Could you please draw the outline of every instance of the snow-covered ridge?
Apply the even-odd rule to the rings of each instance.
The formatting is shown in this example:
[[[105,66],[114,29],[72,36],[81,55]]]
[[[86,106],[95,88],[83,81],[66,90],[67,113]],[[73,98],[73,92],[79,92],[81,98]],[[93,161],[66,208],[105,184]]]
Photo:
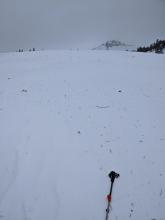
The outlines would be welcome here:
[[[106,42],[92,49],[95,50],[132,50],[136,47],[135,46],[127,44],[117,40],[109,40],[111,41],[106,41]]]

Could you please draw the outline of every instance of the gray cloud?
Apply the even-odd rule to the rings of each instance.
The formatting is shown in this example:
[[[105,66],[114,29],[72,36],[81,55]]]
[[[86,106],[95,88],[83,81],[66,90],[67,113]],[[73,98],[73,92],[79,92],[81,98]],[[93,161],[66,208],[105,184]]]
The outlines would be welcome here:
[[[140,43],[148,43],[158,38],[165,38],[165,27],[164,23],[165,19],[165,0],[27,0],[1,0],[0,5],[0,50],[15,50],[19,48],[27,48],[31,47],[44,48],[56,48],[60,49],[81,47],[84,48],[90,48],[96,46],[106,40],[117,39],[125,42],[137,44]]]

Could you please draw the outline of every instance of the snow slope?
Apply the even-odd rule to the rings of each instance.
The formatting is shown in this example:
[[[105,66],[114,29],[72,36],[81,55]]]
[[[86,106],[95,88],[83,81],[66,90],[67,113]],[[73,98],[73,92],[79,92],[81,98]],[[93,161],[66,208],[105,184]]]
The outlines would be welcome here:
[[[120,173],[120,178],[115,182],[110,219],[119,220],[131,219],[136,220],[165,220],[165,120],[165,55],[135,53],[114,51],[44,51],[46,52],[22,53],[0,53],[0,60],[0,202],[0,219],[11,220],[98,220],[105,219],[106,197],[109,191],[110,182],[107,176],[110,171],[114,170]]]

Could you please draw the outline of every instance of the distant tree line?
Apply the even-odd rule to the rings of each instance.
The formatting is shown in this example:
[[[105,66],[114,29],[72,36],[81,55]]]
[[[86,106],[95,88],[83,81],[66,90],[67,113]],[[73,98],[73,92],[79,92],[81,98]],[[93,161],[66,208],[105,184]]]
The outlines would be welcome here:
[[[34,48],[31,49],[31,47],[28,51],[30,52],[35,51],[37,50]],[[20,49],[16,52],[23,52],[23,49]]]
[[[137,52],[152,52],[159,53],[163,53],[163,51],[165,48],[165,40],[161,40],[157,39],[156,42],[155,42],[151,44],[149,45],[151,46],[145,47],[141,47],[137,48]]]
[[[23,52],[23,49],[19,49],[18,52]]]
[[[35,48],[33,48],[31,49],[30,47],[29,52],[34,51],[35,51]]]

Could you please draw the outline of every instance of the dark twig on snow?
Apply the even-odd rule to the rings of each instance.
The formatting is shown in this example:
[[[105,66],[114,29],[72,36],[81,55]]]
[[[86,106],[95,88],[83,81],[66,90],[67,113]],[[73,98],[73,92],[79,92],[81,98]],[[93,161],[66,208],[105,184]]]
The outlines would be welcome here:
[[[95,106],[98,108],[105,109],[105,108],[109,108],[111,106]]]

